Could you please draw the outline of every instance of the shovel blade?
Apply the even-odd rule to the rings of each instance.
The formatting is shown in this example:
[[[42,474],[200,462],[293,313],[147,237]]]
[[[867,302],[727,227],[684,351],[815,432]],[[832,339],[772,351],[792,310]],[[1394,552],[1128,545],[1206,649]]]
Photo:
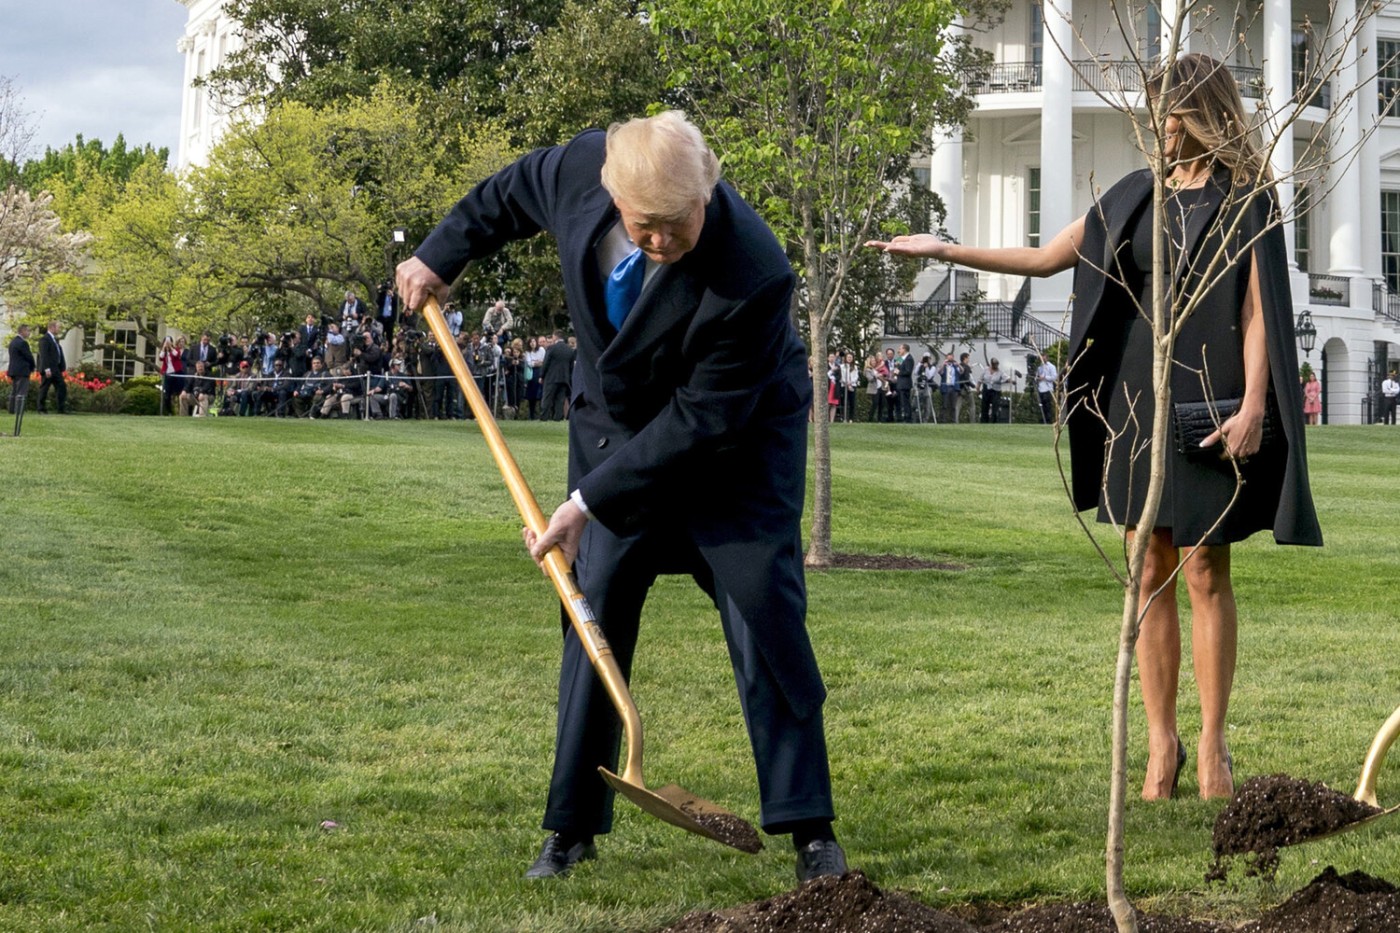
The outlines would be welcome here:
[[[1322,840],[1357,830],[1382,818],[1400,811],[1400,804],[1387,809],[1383,809],[1370,815],[1346,824],[1328,832],[1300,840],[1299,844]]]
[[[611,787],[649,814],[678,827],[751,854],[762,850],[762,844],[756,829],[740,817],[711,802],[692,794],[675,784],[666,785],[654,791],[640,785],[631,783],[609,770],[599,767],[600,774]]]

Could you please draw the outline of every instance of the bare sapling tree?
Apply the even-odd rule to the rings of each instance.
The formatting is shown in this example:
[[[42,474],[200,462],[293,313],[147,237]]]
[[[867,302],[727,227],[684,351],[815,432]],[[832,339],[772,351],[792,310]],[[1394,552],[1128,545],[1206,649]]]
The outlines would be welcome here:
[[[1160,58],[1145,55],[1158,37],[1145,35],[1146,5],[1109,3],[1110,18],[1091,30],[1086,20],[1072,21],[1050,1],[1045,4],[1045,20],[1068,25],[1069,42],[1047,27],[1054,51],[1072,64],[1078,78],[1125,118],[1151,173],[1152,258],[1150,294],[1138,295],[1115,260],[1081,250],[1077,259],[1128,297],[1132,314],[1151,325],[1151,432],[1137,415],[1147,410],[1125,385],[1088,385],[1073,373],[1087,358],[1084,345],[1069,360],[1058,401],[1064,416],[1055,430],[1057,459],[1065,425],[1092,423],[1105,437],[1102,475],[1098,479],[1104,504],[1113,461],[1146,462],[1147,487],[1135,515],[1108,514],[1117,543],[1110,544],[1075,510],[1081,527],[1124,590],[1113,694],[1112,756],[1106,860],[1108,902],[1120,933],[1137,930],[1136,914],[1124,891],[1124,813],[1127,790],[1127,727],[1131,676],[1138,639],[1146,614],[1197,554],[1194,545],[1161,585],[1143,593],[1144,570],[1151,534],[1132,531],[1157,528],[1173,439],[1173,386],[1192,385],[1196,397],[1218,402],[1208,348],[1180,343],[1185,328],[1214,288],[1232,275],[1258,278],[1258,251],[1283,243],[1283,228],[1326,197],[1337,166],[1348,167],[1378,123],[1374,96],[1365,93],[1376,72],[1363,73],[1362,28],[1379,6],[1330,3],[1326,25],[1301,74],[1291,73],[1292,87],[1245,77],[1241,83],[1259,102],[1254,126],[1238,126],[1203,154],[1209,163],[1252,146],[1258,154],[1251,177],[1234,176],[1224,185],[1220,206],[1193,219],[1189,208],[1171,207],[1171,179],[1183,156],[1167,129],[1176,95],[1172,69],[1159,64],[1176,62],[1187,50],[1208,54],[1218,69],[1251,56],[1246,44],[1261,14],[1258,7],[1217,8],[1199,0],[1160,6]],[[1290,307],[1270,316],[1271,367],[1292,361],[1291,372],[1269,372],[1273,387],[1297,378]],[[1234,475],[1234,493],[1194,544],[1204,544],[1226,520],[1245,486],[1244,461],[1222,437],[1216,442]],[[1296,454],[1306,483],[1300,430],[1284,451],[1264,450],[1259,457]],[[1272,67],[1239,70],[1264,77],[1292,72],[1275,61]],[[1128,418],[1109,418],[1114,392],[1127,404]],[[1089,214],[1107,224],[1098,194]],[[1317,107],[1330,87],[1330,110],[1320,119]],[[1312,195],[1304,204],[1292,192],[1303,183]],[[1075,495],[1061,459],[1061,476],[1072,499]],[[1213,415],[1216,434],[1229,413]]]

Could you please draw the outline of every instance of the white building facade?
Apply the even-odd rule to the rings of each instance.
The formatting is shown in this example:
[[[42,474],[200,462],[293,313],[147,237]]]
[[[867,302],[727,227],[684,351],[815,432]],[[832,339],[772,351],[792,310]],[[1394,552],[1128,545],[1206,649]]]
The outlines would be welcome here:
[[[1385,370],[1400,364],[1400,117],[1380,114],[1400,85],[1400,4],[1390,3],[1358,27],[1355,8],[1346,1],[1332,14],[1321,0],[1263,0],[1215,22],[1196,21],[1186,48],[1223,58],[1238,78],[1246,106],[1277,113],[1295,111],[1295,87],[1317,88],[1275,150],[1274,167],[1281,178],[1292,177],[1295,160],[1320,151],[1354,153],[1280,185],[1285,205],[1295,198],[1305,210],[1287,212],[1286,239],[1296,267],[1292,282],[1295,318],[1307,310],[1317,330],[1315,350],[1299,358],[1312,364],[1324,385],[1324,421],[1357,424],[1378,417],[1378,389]],[[1098,93],[1140,81],[1107,0],[1015,0],[1002,23],[973,40],[995,56],[991,70],[972,79],[978,104],[964,132],[936,137],[929,183],[948,205],[946,232],[960,242],[987,247],[1036,245],[1091,208],[1095,195],[1144,163],[1127,118]],[[1016,276],[955,274],[940,266],[925,269],[913,295],[927,312],[929,303],[980,288],[996,340],[981,352],[1023,362],[1029,343],[1042,347],[1067,328],[1071,273],[1028,281]],[[1153,59],[1161,47],[1161,16],[1139,6],[1140,55]],[[898,341],[902,323],[887,314],[886,342]],[[1307,77],[1318,61],[1325,62],[1326,81]],[[1163,14],[1171,18],[1171,0],[1162,0]],[[917,315],[918,304],[902,306]]]
[[[198,80],[206,77],[242,44],[238,24],[223,11],[223,0],[176,0],[189,11],[189,17],[183,34],[175,45],[185,62],[179,143],[176,167],[180,172],[192,165],[206,164],[209,152],[233,119],[233,108],[211,93],[209,88],[195,85]]]

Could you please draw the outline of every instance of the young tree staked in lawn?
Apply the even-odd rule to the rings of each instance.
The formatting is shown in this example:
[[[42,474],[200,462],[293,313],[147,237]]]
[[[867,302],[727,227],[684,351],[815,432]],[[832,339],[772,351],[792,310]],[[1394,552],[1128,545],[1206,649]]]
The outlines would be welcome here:
[[[895,203],[912,157],[927,149],[935,126],[962,123],[969,107],[956,62],[970,52],[967,44],[948,31],[960,9],[947,0],[656,0],[645,7],[658,33],[663,62],[670,71],[669,85],[720,155],[726,177],[754,205],[784,244],[799,276],[798,305],[805,312],[818,412],[825,410],[828,339],[857,263],[885,261],[861,252],[862,244],[872,235],[900,227]],[[816,416],[813,516],[807,563],[822,567],[831,563],[831,475],[828,419]]]

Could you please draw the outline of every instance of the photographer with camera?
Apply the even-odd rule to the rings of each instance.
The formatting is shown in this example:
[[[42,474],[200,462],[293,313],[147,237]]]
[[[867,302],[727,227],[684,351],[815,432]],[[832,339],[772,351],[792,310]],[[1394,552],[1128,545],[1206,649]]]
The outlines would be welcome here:
[[[392,420],[400,420],[406,417],[406,412],[412,412],[416,390],[414,384],[406,375],[404,359],[395,358],[391,360],[388,372],[383,378],[386,386],[386,397],[388,408],[388,417]]]
[[[991,357],[988,367],[981,373],[980,382],[982,394],[981,419],[982,423],[1001,423],[1001,400],[1004,387],[1011,381],[1011,377],[1000,370],[999,360]]]
[[[384,347],[393,347],[395,325],[399,308],[399,301],[391,279],[386,279],[381,284],[376,297],[377,323],[382,334]]]
[[[291,397],[297,385],[289,376],[284,357],[274,357],[272,373],[262,379],[260,387],[260,408],[266,413],[276,417],[285,417]]]
[[[366,330],[360,335],[359,345],[354,348],[351,361],[357,372],[368,375],[376,375],[382,373],[384,356],[382,350],[375,341],[372,331]]]
[[[497,300],[484,314],[481,326],[482,333],[488,335],[495,335],[497,343],[501,345],[508,344],[512,338],[514,319],[512,314],[503,300]]]
[[[323,360],[319,357],[312,357],[310,370],[306,377],[298,384],[292,397],[293,411],[297,418],[315,417],[317,410],[323,402],[329,381]]]
[[[340,326],[336,323],[332,322],[327,325],[327,331],[324,338],[324,361],[327,370],[333,372],[349,362],[349,347],[346,337],[341,333]]]
[[[194,372],[185,381],[179,396],[179,410],[181,416],[203,417],[207,414],[210,401],[215,393],[215,381],[208,373],[208,366],[202,359],[194,362]]]

